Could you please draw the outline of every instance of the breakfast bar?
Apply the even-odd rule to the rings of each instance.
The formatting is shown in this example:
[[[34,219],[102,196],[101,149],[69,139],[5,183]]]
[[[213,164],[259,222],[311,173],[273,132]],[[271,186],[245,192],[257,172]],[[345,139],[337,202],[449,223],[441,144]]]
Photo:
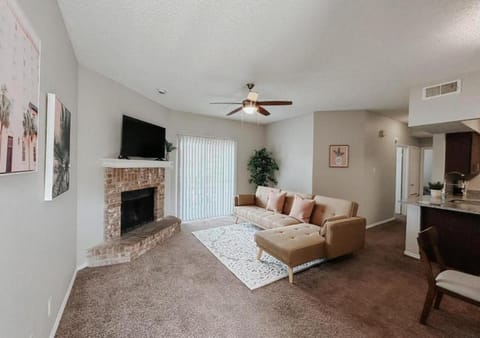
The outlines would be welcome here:
[[[467,199],[462,197],[436,201],[424,198],[407,202],[407,221],[405,250],[404,254],[411,257],[419,258],[419,252],[417,243],[417,239],[418,232],[432,226],[436,227],[440,237],[440,248],[446,261],[447,266],[476,275],[480,275],[480,200]]]

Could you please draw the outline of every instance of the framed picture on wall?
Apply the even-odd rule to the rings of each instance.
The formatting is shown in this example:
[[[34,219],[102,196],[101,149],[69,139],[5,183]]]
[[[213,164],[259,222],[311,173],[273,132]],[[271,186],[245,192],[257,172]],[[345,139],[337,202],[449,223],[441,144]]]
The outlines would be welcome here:
[[[38,163],[38,139],[40,72],[40,54],[41,42],[21,9],[15,0],[0,0],[0,176],[16,173],[25,173],[37,171]]]
[[[45,183],[45,200],[51,200],[69,190],[70,176],[70,140],[71,118],[71,113],[56,96],[55,94],[48,94],[47,103],[47,123],[46,146]]]
[[[349,164],[349,145],[330,145],[329,148],[329,167],[334,168],[348,168]]]

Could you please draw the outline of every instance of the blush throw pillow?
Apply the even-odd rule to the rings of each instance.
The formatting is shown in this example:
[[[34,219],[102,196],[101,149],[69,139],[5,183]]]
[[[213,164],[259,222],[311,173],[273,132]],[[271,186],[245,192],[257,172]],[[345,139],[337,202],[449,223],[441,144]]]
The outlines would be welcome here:
[[[282,212],[285,201],[286,193],[275,192],[271,191],[269,194],[266,209],[269,210],[276,212]]]
[[[296,219],[305,223],[309,223],[310,218],[315,204],[315,201],[310,199],[304,199],[297,195],[295,195],[294,201],[289,216],[290,216]]]

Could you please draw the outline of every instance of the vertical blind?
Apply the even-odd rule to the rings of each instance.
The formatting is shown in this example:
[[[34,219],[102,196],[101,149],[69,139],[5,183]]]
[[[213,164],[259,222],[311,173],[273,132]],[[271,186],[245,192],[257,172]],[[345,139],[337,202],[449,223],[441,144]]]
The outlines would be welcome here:
[[[236,143],[231,140],[186,136],[180,136],[178,153],[179,183],[179,214],[183,221],[220,216],[229,215],[233,212],[233,199],[235,188],[235,177]]]

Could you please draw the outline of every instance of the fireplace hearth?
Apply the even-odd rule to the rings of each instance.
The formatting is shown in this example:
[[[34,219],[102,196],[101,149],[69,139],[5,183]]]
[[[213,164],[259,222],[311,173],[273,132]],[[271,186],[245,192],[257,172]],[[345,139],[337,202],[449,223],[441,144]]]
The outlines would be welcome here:
[[[156,161],[113,160],[105,160],[104,185],[105,198],[104,221],[104,236],[105,242],[90,248],[87,253],[88,266],[102,266],[130,262],[147,252],[158,244],[167,240],[180,231],[181,220],[172,216],[164,217],[165,169],[172,166]]]
[[[147,223],[154,221],[154,200],[155,188],[145,188],[147,189],[142,189],[130,191],[125,191],[121,193],[121,236]]]

